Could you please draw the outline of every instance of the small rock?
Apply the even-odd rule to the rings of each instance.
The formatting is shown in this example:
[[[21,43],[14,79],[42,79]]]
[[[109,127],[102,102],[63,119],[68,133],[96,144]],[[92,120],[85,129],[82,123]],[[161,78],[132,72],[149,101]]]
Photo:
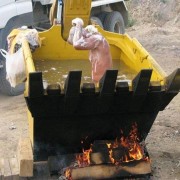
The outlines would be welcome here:
[[[65,80],[66,79],[68,75],[64,75],[62,76]]]
[[[180,132],[177,130],[176,129],[175,134],[178,134]]]
[[[53,67],[50,69],[55,71],[57,69]]]
[[[84,76],[84,80],[90,79],[92,77]]]
[[[16,128],[16,126],[14,126],[13,122],[9,128],[11,130],[17,129]]]
[[[117,79],[121,79],[125,80],[126,79],[126,75],[122,74],[124,75],[121,75],[117,76]]]
[[[180,160],[177,164],[177,167],[180,167]]]

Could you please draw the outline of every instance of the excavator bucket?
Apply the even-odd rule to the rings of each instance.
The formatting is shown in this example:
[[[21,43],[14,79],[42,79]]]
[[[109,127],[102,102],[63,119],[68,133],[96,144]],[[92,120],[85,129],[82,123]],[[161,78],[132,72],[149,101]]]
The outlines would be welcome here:
[[[99,31],[108,41],[113,61],[113,70],[107,70],[100,81],[98,86],[89,80],[91,72],[91,65],[88,58],[88,50],[75,50],[71,45],[66,42],[72,19],[78,17],[82,18],[88,25],[90,9],[90,1],[86,0],[64,0],[63,25],[53,25],[49,30],[39,33],[40,38],[44,39],[41,46],[31,53],[28,42],[24,41],[22,45],[24,51],[26,66],[27,77],[26,86],[24,94],[28,109],[28,116],[30,137],[34,152],[34,160],[42,160],[56,152],[60,154],[73,153],[81,152],[82,145],[88,148],[95,140],[113,140],[120,135],[121,130],[127,136],[132,128],[132,124],[136,124],[139,132],[139,138],[141,142],[145,140],[159,112],[163,110],[178,93],[180,89],[180,69],[175,70],[171,75],[167,76],[166,74],[151,56],[136,39],[130,37],[126,34],[118,34],[105,31],[98,26],[97,27]]]
[[[47,157],[57,151],[60,153],[71,153],[80,152],[82,148],[82,141],[86,143],[83,145],[87,147],[96,140],[108,140],[115,139],[121,129],[126,134],[128,134],[133,124],[136,122],[141,141],[145,140],[159,112],[163,110],[178,93],[180,88],[180,69],[175,70],[171,75],[167,76],[161,68],[146,50],[140,45],[136,39],[131,39],[127,34],[123,35],[106,32],[99,28],[99,30],[106,38],[110,44],[114,67],[112,70],[107,70],[99,83],[98,88],[94,83],[84,81],[85,77],[84,71],[90,71],[91,67],[88,57],[88,51],[80,51],[76,50],[63,39],[61,35],[61,26],[54,26],[47,31],[39,33],[40,37],[44,38],[42,46],[33,53],[31,53],[27,42],[23,42],[23,46],[27,67],[27,79],[25,93],[24,93],[28,109],[28,115],[30,135],[34,150],[34,159],[37,160],[47,159]],[[64,74],[58,73],[58,66],[64,72]],[[44,83],[53,76],[51,81]],[[88,69],[83,69],[86,65]],[[120,79],[124,76],[128,78]],[[63,80],[64,75],[66,76]]]

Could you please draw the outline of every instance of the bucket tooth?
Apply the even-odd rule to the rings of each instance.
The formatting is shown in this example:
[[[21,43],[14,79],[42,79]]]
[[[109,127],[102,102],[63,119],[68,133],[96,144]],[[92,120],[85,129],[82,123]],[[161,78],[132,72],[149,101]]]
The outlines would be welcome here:
[[[77,109],[78,101],[79,103],[80,88],[81,79],[82,71],[70,71],[67,78],[65,82],[64,90],[65,98],[65,113],[70,113],[74,112]]]
[[[109,111],[112,106],[114,100],[115,88],[116,81],[118,72],[118,70],[107,70],[103,77],[101,79],[99,83],[100,91],[99,102],[98,109],[98,113],[103,113]]]
[[[139,74],[133,79],[132,84],[132,88],[134,92],[134,95],[145,95],[147,92],[149,88],[150,79],[152,74],[152,69],[143,69],[145,70],[141,70]]]
[[[119,81],[120,82],[117,82],[116,87],[116,91],[119,95],[119,93],[129,92],[129,86],[127,81]]]
[[[171,74],[166,78],[167,86],[167,91],[170,92],[177,92],[177,94],[180,90],[180,68],[177,69]]]
[[[166,82],[167,84],[165,93],[163,97],[162,96],[162,100],[161,109],[159,110],[164,110],[164,109],[171,101],[179,92],[180,90],[180,68],[177,69],[171,74],[166,78]]]
[[[96,113],[97,98],[96,98],[97,96],[95,90],[95,84],[93,83],[83,83],[82,87],[81,88],[82,93],[81,96],[80,109],[79,107],[80,111],[80,114],[83,115],[88,115]]]
[[[131,103],[130,108],[129,110],[133,112],[136,112],[141,110],[142,106],[147,94],[149,87],[151,77],[152,73],[152,69],[143,69],[145,70],[141,70],[139,74],[133,79],[132,84],[133,95]]]
[[[118,81],[116,84],[116,91],[114,101],[114,108],[112,110],[113,113],[118,113],[119,115],[119,113],[127,111],[129,106],[129,102],[131,101],[132,94],[129,90],[129,86],[128,81]]]
[[[115,88],[116,79],[117,79],[118,70],[106,70],[106,73],[104,75],[101,79],[99,84],[100,88],[100,96],[109,95],[110,95],[114,94]]]
[[[149,90],[150,92],[161,91],[162,87],[161,88],[161,83],[158,81],[152,81],[151,83],[150,81]]]
[[[50,95],[60,95],[61,93],[61,88],[59,84],[50,84],[49,86],[48,84],[47,90],[47,94]]]
[[[91,93],[95,93],[95,84],[93,83],[83,83],[82,87],[81,88],[82,93],[91,94]]]
[[[42,76],[42,72],[31,72],[33,73],[29,73],[29,92],[28,90],[29,94],[28,95],[30,98],[43,96],[44,92],[43,85]]]
[[[70,71],[67,78],[65,82],[64,91],[66,97],[70,97],[79,96],[80,91],[80,87],[81,79],[82,71]]]

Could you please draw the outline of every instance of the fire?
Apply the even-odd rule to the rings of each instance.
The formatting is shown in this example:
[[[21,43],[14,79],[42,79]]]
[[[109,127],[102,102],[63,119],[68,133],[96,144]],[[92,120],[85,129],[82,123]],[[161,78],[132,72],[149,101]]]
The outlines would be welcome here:
[[[109,154],[109,158],[112,164],[118,165],[123,162],[128,162],[136,160],[140,160],[142,159],[147,161],[150,159],[146,156],[145,156],[143,147],[142,146],[139,142],[140,142],[138,135],[138,131],[137,124],[132,125],[132,129],[127,137],[123,136],[123,132],[121,129],[121,139],[120,137],[119,141],[117,137],[113,143],[106,143],[108,150]],[[92,152],[92,144],[90,148],[91,149],[86,150],[82,149],[83,153],[76,155],[76,162],[78,163],[78,167],[85,167],[90,165],[90,155]],[[65,173],[65,176],[68,180],[72,180],[71,175],[71,170],[72,169],[68,168]],[[116,156],[114,156],[115,151],[118,154],[120,151],[120,155],[118,160]],[[80,142],[83,144],[83,141]]]
[[[67,168],[65,172],[65,176],[67,178],[65,179],[72,180],[71,175],[71,169],[69,168]]]
[[[76,155],[76,160],[78,164],[78,167],[85,167],[90,165],[90,153],[92,152],[92,148],[91,148],[87,150],[82,149],[83,153]],[[68,180],[72,180],[71,175],[71,169],[73,168],[68,168],[67,170],[66,168],[65,175],[66,179]],[[84,141],[80,142],[83,143],[83,142]]]
[[[143,159],[145,160],[149,157],[145,157],[143,148],[140,144],[139,142],[140,142],[138,135],[138,131],[137,124],[133,124],[135,125],[132,125],[132,128],[128,136],[126,137],[122,136],[118,141],[118,137],[113,143],[108,143],[106,144],[109,152],[109,157],[111,161],[113,164],[117,164],[121,162],[128,162],[136,160],[140,160]],[[78,163],[78,166],[81,167],[89,166],[90,164],[90,155],[92,152],[92,148],[85,150],[83,148],[83,153],[76,156],[76,159]],[[114,150],[119,148],[123,149],[123,153],[120,159],[118,159],[118,160],[114,158]],[[121,133],[123,136],[123,132],[121,129]],[[81,143],[83,143],[82,141]]]
[[[111,147],[111,143],[107,143],[107,146],[109,150],[109,157],[112,163],[113,163],[114,165],[115,161],[113,157],[113,151]]]
[[[78,154],[76,157],[76,159],[78,163],[79,167],[84,167],[90,165],[90,154],[92,151],[91,147],[90,149],[86,150],[83,149],[83,153],[82,154]]]
[[[119,162],[127,162],[135,160],[140,160],[144,158],[144,152],[140,144],[139,143],[138,132],[137,128],[137,124],[136,124],[132,126],[132,130],[131,130],[129,135],[126,137],[122,136],[118,142],[117,138],[114,143],[107,143],[107,145],[109,152],[109,156],[112,163],[115,164]],[[124,154],[122,158],[118,160],[118,162],[114,159],[113,154],[113,150],[119,147],[123,147],[126,153]],[[121,133],[122,134],[123,134],[122,130]]]

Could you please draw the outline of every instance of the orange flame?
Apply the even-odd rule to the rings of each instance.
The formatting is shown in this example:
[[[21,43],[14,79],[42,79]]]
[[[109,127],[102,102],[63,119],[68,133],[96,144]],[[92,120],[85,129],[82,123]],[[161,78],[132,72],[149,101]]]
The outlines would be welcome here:
[[[76,159],[78,163],[79,167],[84,167],[90,165],[90,154],[92,151],[91,147],[90,149],[86,150],[83,149],[83,153],[82,154],[78,154],[76,157]]]
[[[113,157],[113,150],[111,149],[116,148],[112,146],[115,145],[116,147],[115,143],[113,144],[109,143],[105,144],[107,145],[109,152],[109,157],[112,163],[114,164],[115,163],[115,159]]]
[[[65,176],[68,180],[72,180],[71,173],[71,169],[69,168],[67,168],[65,172]]]
[[[127,162],[135,160],[140,160],[144,158],[144,152],[140,144],[139,143],[138,132],[137,128],[137,124],[136,124],[132,126],[132,130],[130,132],[129,136],[125,138],[126,137],[121,137],[120,141],[119,141],[116,139],[114,143],[108,143],[107,146],[109,150],[109,156],[112,163],[115,164],[117,163],[115,159],[113,157],[113,149],[114,149],[121,146],[122,147],[124,147],[128,152],[128,154],[125,154],[119,161],[123,162]],[[121,129],[121,133],[123,134],[123,132]]]

